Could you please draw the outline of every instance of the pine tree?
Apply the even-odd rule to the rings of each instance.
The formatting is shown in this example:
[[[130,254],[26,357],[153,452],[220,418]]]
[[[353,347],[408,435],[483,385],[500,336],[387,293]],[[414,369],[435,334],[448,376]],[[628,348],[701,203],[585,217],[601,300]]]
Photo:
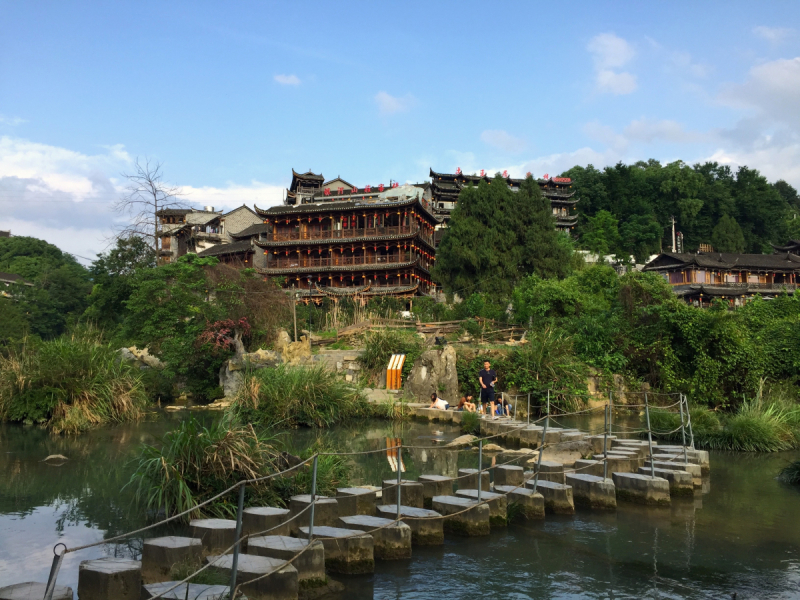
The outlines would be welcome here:
[[[744,252],[745,246],[745,239],[741,228],[735,219],[728,215],[723,215],[714,229],[712,233],[712,244],[715,250],[719,252],[732,253],[740,253]]]
[[[462,190],[442,241],[437,251],[437,261],[434,274],[448,292],[455,292],[464,297],[476,292],[508,294],[519,279],[534,272],[542,277],[565,276],[569,260],[569,247],[559,241],[549,201],[543,197],[536,182],[530,176],[522,185],[518,192],[511,191],[503,178],[498,175],[490,182],[481,181],[477,187],[471,186]]]

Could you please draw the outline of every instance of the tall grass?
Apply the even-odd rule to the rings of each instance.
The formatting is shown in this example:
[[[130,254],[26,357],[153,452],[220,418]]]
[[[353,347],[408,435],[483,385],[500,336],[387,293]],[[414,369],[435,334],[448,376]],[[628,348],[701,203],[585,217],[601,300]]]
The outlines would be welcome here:
[[[734,413],[715,413],[699,407],[692,408],[690,412],[695,445],[701,448],[750,452],[776,452],[800,447],[800,409],[777,399],[765,401],[760,395],[753,399],[743,401]],[[650,410],[651,426],[656,437],[677,441],[682,439],[681,431],[672,431],[680,427],[680,414],[661,410]],[[687,443],[689,438],[687,428]]]
[[[116,351],[108,345],[101,342],[97,333],[87,329],[52,341],[43,341],[27,338],[0,356],[0,420],[43,425],[54,433],[78,433],[94,425],[135,420],[141,417],[146,403],[146,395],[138,373],[129,365],[121,361]]]
[[[480,415],[476,413],[464,411],[462,415],[462,420],[460,425],[462,433],[467,434],[480,435]]]
[[[233,491],[201,508],[196,507],[239,481],[271,474],[287,468],[286,456],[277,451],[278,437],[268,431],[258,430],[251,425],[242,425],[224,418],[207,427],[192,418],[181,423],[178,428],[166,434],[159,445],[142,445],[136,461],[136,469],[127,485],[133,490],[135,503],[153,515],[163,513],[169,515],[190,511],[182,520],[207,516],[223,518],[232,518],[237,511],[238,495]],[[292,495],[311,493],[312,470],[306,465],[286,475],[246,485],[245,506],[287,506]],[[317,494],[335,495],[337,487],[347,487],[350,468],[343,457],[336,456],[319,456],[317,473]],[[307,448],[300,454],[304,458],[326,450],[321,447]]]
[[[133,490],[136,503],[153,512],[163,511],[168,515],[181,513],[214,496],[238,481],[258,477],[275,471],[277,456],[270,439],[258,434],[252,426],[241,426],[218,421],[207,428],[192,418],[183,422],[174,430],[165,434],[160,446],[143,444],[136,462],[137,467],[128,484]],[[186,520],[206,515],[227,518],[236,513],[237,500],[236,494],[230,493],[206,507],[190,512]],[[267,483],[248,485],[247,492],[251,500],[268,502],[276,499]]]
[[[310,426],[327,427],[347,419],[371,416],[374,410],[358,387],[342,380],[323,366],[291,366],[281,365],[273,369],[263,369],[247,374],[245,381],[228,410],[228,417],[241,422],[254,423],[268,427],[274,426],[285,427]]]

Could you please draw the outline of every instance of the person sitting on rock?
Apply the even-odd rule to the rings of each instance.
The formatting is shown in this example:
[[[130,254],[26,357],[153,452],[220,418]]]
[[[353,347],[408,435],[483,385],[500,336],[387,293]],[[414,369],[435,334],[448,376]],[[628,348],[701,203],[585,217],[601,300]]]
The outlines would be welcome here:
[[[449,404],[442,399],[438,397],[436,393],[431,394],[431,403],[429,407],[430,409],[449,410]]]
[[[498,415],[504,416],[503,415],[511,417],[510,413],[511,407],[510,403],[505,399],[504,395],[501,394],[499,400],[496,401]]]
[[[458,406],[456,410],[459,411],[476,412],[476,405],[468,400],[469,397],[462,396],[459,402]]]

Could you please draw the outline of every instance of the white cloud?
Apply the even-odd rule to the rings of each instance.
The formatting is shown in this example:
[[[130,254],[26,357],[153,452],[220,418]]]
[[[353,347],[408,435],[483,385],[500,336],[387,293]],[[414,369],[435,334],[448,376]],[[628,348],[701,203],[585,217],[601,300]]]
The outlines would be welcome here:
[[[742,84],[725,86],[719,97],[721,102],[735,107],[755,109],[758,113],[771,120],[781,121],[795,129],[800,125],[800,56],[792,59],[781,59],[758,65],[750,69],[748,80]]]
[[[45,239],[74,254],[91,257],[105,249],[109,237],[121,217],[111,209],[123,192],[124,182],[118,175],[132,169],[133,160],[122,145],[106,147],[103,152],[91,155],[55,146],[5,136],[0,138],[0,229],[10,229],[14,235],[29,235]],[[284,189],[280,186],[253,181],[248,184],[228,183],[220,187],[179,185],[186,203],[197,206],[212,205],[218,210],[228,210],[242,205],[266,207],[281,203]]]
[[[708,136],[699,132],[687,131],[682,124],[672,120],[660,120],[640,119],[632,121],[629,125],[624,128],[623,133],[624,137],[629,140],[651,143],[658,141],[664,141],[672,143],[692,143],[704,141]]]
[[[552,177],[577,165],[585,166],[591,164],[599,168],[615,164],[624,158],[619,152],[613,149],[608,149],[602,152],[597,151],[590,147],[584,147],[572,152],[557,153],[533,158],[522,163],[486,171],[492,173],[507,169],[512,177],[518,178],[525,177],[529,171],[535,177],[542,177],[545,173]]]
[[[635,56],[635,51],[632,45],[625,40],[612,33],[604,33],[596,36],[589,41],[586,49],[592,54],[596,75],[596,87],[599,92],[620,95],[632,93],[637,87],[636,76],[626,71],[619,72],[618,69],[629,63]]]
[[[773,44],[778,44],[782,42],[794,32],[791,28],[760,26],[758,26],[753,29],[753,33],[757,36]]]
[[[674,52],[671,57],[671,61],[674,66],[680,73],[687,74],[699,79],[706,78],[710,72],[711,68],[707,65],[693,61],[691,54],[687,52]]]
[[[748,149],[737,150],[725,149],[719,149],[703,160],[713,161],[733,167],[746,166],[757,169],[771,181],[782,179],[788,182],[795,187],[800,187],[800,143],[780,144],[765,139],[760,143],[755,144]]]
[[[636,90],[637,86],[636,77],[630,73],[626,72],[617,73],[611,70],[602,70],[597,73],[596,80],[596,86],[599,92],[623,95],[631,93]]]
[[[300,85],[301,81],[296,75],[290,75],[278,74],[274,76],[274,80],[278,83],[282,85],[290,85],[295,86]]]
[[[28,122],[24,119],[19,117],[10,117],[0,114],[0,124],[5,125],[12,126],[16,126]]]
[[[484,143],[509,153],[517,153],[525,149],[527,145],[525,140],[516,137],[503,130],[486,130],[481,133],[480,138]]]
[[[410,93],[400,97],[393,96],[384,91],[380,91],[375,95],[374,99],[378,106],[380,113],[386,115],[407,111],[413,106],[416,100]]]

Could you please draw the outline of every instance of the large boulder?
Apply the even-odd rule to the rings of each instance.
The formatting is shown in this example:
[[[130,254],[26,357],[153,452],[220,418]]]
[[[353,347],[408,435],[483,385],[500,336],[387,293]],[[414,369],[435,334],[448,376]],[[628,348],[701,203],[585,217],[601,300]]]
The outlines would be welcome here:
[[[244,354],[241,358],[235,357],[230,359],[224,363],[220,369],[219,378],[219,385],[223,390],[225,397],[233,397],[238,391],[244,380],[244,371],[249,368],[251,369],[274,368],[282,362],[282,357],[278,352],[261,349],[259,349],[254,352]]]
[[[312,356],[310,339],[306,336],[302,335],[299,341],[290,343],[282,348],[282,358],[285,363],[291,365],[309,364],[312,360]]]
[[[133,346],[128,348],[122,348],[118,350],[121,359],[126,362],[130,363],[134,366],[143,369],[152,368],[162,370],[165,366],[157,357],[150,355],[147,348],[140,350],[137,347]]]
[[[423,353],[414,364],[404,386],[406,392],[417,398],[428,400],[434,392],[452,404],[456,403],[458,395],[458,382],[456,366],[456,350],[449,345],[439,349],[432,349]]]

